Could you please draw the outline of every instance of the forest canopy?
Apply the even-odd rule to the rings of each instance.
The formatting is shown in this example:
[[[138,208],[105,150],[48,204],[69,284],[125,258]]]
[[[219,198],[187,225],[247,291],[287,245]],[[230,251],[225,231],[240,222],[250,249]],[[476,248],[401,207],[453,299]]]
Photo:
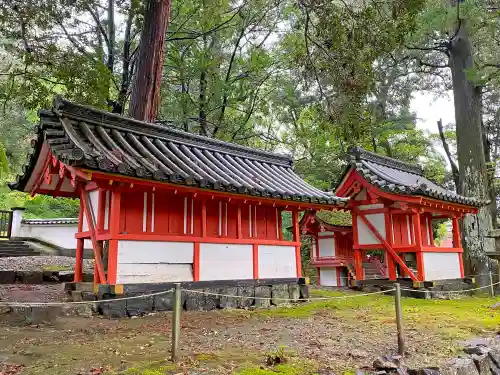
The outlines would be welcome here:
[[[430,133],[418,128],[416,114],[410,110],[412,95],[423,90],[437,94],[453,89],[450,50],[459,19],[474,44],[473,57],[477,63],[465,73],[482,90],[482,112],[488,169],[494,171],[499,152],[498,69],[498,29],[499,10],[487,2],[468,0],[452,5],[446,0],[376,1],[248,0],[235,2],[227,0],[173,0],[164,41],[164,59],[157,121],[188,131],[258,148],[292,154],[296,171],[310,183],[326,191],[334,188],[343,170],[348,147],[355,144],[382,154],[423,165],[427,177],[455,191],[458,178],[445,166],[458,164],[455,124],[446,124]],[[24,205],[31,217],[76,216],[78,202],[11,192],[5,186],[21,169],[30,146],[37,110],[51,106],[52,97],[57,94],[78,102],[121,113],[127,113],[140,49],[140,39],[148,4],[147,0],[44,0],[36,2],[13,0],[4,5],[0,13],[0,152],[0,206]],[[448,155],[442,151],[443,142],[447,147]]]

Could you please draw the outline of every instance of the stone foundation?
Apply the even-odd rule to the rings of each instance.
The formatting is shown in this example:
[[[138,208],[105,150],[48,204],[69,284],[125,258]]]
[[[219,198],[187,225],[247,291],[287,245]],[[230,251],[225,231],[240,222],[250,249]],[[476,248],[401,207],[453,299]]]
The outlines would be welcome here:
[[[194,282],[181,282],[182,295],[181,306],[186,311],[204,311],[233,308],[266,308],[294,303],[309,298],[308,287],[303,278],[293,279],[234,280]],[[95,293],[90,289],[90,285],[83,283],[68,283],[67,289],[73,301],[91,300],[96,302],[92,304],[96,313],[108,317],[114,318],[138,316],[157,311],[171,311],[173,307],[174,292],[160,293],[175,287],[175,283],[149,284],[128,284],[116,286],[99,286],[99,290]],[[150,297],[135,299],[100,302],[100,300],[117,299],[134,296],[154,294],[161,293]]]

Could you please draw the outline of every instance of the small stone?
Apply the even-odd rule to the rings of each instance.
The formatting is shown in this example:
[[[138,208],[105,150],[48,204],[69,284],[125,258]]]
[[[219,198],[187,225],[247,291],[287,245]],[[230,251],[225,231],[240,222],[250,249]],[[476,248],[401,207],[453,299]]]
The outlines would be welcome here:
[[[355,349],[351,351],[350,350],[349,354],[351,357],[356,358],[366,358],[370,355],[367,352],[360,350]]]
[[[470,346],[463,349],[466,354],[473,355],[477,355],[479,356],[487,354],[491,349],[488,348],[484,346]]]
[[[398,367],[398,365],[393,362],[381,357],[378,357],[373,363],[373,367],[378,370],[396,370]]]
[[[490,306],[490,308],[495,309],[500,309],[500,302],[495,303],[494,305]]]

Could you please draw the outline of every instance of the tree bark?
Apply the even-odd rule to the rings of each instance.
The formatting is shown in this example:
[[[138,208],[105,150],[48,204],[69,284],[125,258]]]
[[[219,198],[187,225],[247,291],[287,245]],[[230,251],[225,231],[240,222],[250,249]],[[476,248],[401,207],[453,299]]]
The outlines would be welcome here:
[[[144,18],[144,24],[141,36],[138,59],[132,89],[131,100],[129,110],[129,115],[139,120],[150,122],[156,121],[159,105],[159,96],[162,76],[164,57],[164,40],[171,9],[171,0],[148,0]]]
[[[488,182],[481,122],[481,90],[467,77],[467,70],[474,68],[473,47],[468,34],[467,20],[460,20],[458,26],[458,31],[451,42],[450,53],[450,65],[452,76],[456,125],[457,147],[457,155],[459,166],[459,179],[458,192],[463,195],[483,199],[488,199]],[[464,250],[464,264],[467,273],[480,274],[477,278],[482,285],[486,285],[489,281],[485,273],[489,271],[490,260],[485,253],[494,250],[494,244],[493,239],[487,237],[492,228],[491,211],[485,206],[480,208],[477,215],[466,215],[462,222],[462,238]]]

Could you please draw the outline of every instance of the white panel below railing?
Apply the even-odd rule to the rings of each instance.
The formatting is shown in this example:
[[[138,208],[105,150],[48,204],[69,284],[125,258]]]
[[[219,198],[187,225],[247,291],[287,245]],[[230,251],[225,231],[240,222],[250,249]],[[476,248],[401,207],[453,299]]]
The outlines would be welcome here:
[[[192,264],[142,264],[118,264],[117,273],[117,283],[121,284],[134,283],[157,283],[166,282],[189,281],[193,280]]]
[[[258,249],[259,271],[259,279],[270,278],[290,278],[297,277],[295,250],[295,246],[259,245]]]
[[[200,243],[199,272],[199,281],[210,280],[249,279],[253,279],[253,246],[246,244],[224,244]]]
[[[118,243],[118,263],[193,263],[193,254],[194,244],[191,242],[177,242],[155,241],[142,241],[120,240]]]
[[[452,279],[461,278],[460,266],[458,253],[423,252],[425,281],[429,281],[447,279]]]

